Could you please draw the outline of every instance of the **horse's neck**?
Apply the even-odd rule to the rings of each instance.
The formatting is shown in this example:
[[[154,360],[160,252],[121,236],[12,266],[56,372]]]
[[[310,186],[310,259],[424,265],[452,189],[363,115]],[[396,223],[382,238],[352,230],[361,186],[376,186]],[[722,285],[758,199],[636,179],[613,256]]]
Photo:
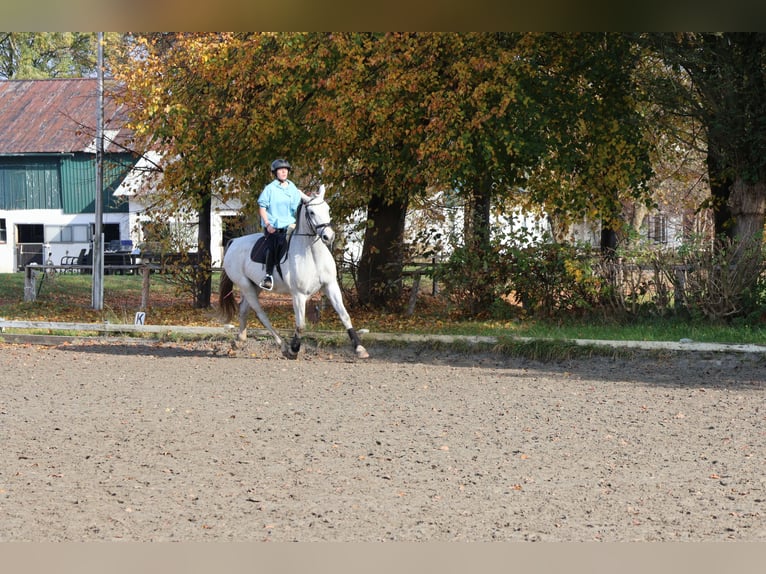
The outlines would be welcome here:
[[[300,217],[292,234],[290,249],[302,252],[310,251],[318,241],[318,237],[312,232],[308,223],[303,217]]]
[[[323,269],[327,266],[327,256],[331,254],[330,250],[314,232],[305,218],[300,218],[298,223],[295,228],[291,242],[290,251],[295,254],[300,253],[313,260],[318,270]],[[332,255],[329,259],[332,260]]]

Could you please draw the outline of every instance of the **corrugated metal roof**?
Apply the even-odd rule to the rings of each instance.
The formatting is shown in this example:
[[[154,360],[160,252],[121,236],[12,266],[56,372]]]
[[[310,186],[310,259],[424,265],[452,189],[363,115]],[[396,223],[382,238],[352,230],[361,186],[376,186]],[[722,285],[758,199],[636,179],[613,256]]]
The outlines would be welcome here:
[[[0,81],[0,154],[49,153],[65,153],[81,151],[95,152],[94,143],[97,119],[98,97],[98,79],[13,80]],[[123,145],[130,135],[122,126],[125,120],[122,112],[105,93],[104,104],[104,129],[110,136],[118,130],[116,137],[111,138]],[[105,151],[122,151],[119,147],[111,143],[109,138],[105,138]]]

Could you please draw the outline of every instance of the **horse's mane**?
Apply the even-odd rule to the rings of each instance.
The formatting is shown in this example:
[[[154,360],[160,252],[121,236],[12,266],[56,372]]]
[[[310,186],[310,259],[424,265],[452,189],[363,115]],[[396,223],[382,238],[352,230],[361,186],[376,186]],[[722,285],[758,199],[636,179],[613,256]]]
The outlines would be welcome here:
[[[287,242],[282,259],[279,263],[284,263],[287,259],[288,253],[289,253],[293,237],[297,233],[303,208],[304,208],[304,202],[300,201],[296,210],[296,227],[292,232],[288,234]]]

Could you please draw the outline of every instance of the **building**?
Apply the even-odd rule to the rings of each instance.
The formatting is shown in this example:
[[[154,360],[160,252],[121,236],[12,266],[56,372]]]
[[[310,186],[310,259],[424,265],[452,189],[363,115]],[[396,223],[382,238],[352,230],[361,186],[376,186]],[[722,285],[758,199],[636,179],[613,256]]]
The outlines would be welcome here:
[[[63,259],[89,253],[92,248],[95,228],[96,158],[96,130],[98,107],[98,80],[89,78],[72,79],[22,80],[0,81],[0,273],[20,271],[30,262],[60,264]],[[138,247],[143,238],[144,210],[136,193],[145,183],[147,170],[160,161],[158,154],[149,152],[142,156],[131,149],[131,132],[125,127],[126,113],[105,95],[104,108],[103,212],[102,223],[105,251],[127,251]],[[214,266],[221,265],[226,237],[226,221],[238,219],[238,203],[228,206],[215,200],[212,227],[213,236],[212,257]],[[181,222],[189,230],[194,226]]]
[[[50,260],[58,264],[64,256],[74,256],[91,249],[95,227],[96,167],[95,128],[98,110],[98,84],[96,79],[55,79],[49,80],[0,81],[0,272],[15,272],[31,262],[43,263]],[[131,248],[130,205],[119,193],[125,179],[140,158],[129,150],[130,133],[123,128],[124,119],[119,108],[107,99],[104,112],[104,152],[103,227],[105,249],[119,250]]]

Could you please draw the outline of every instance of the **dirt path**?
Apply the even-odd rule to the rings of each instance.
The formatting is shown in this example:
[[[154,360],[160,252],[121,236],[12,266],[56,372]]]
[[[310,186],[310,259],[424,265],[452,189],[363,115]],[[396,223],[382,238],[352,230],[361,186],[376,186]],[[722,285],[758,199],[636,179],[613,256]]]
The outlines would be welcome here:
[[[225,343],[73,343],[52,347],[0,343],[0,439],[4,448],[0,465],[0,541],[57,541],[120,540],[437,541],[546,540],[551,541],[766,540],[766,365],[761,357],[688,354],[662,359],[591,359],[551,365],[485,355],[474,356],[370,346],[371,360],[356,361],[348,350],[306,350],[297,361],[284,361],[270,343],[253,341],[235,353]]]

